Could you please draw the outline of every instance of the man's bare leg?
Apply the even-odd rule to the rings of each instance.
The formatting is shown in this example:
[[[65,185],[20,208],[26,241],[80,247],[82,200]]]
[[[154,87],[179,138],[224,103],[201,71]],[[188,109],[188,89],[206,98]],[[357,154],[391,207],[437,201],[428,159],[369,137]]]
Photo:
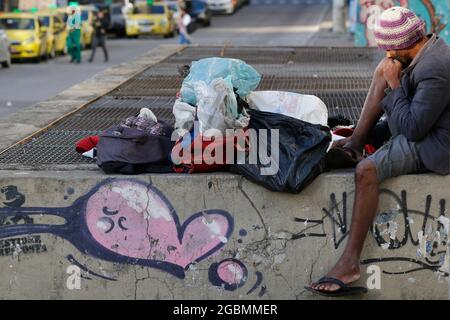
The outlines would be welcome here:
[[[326,276],[336,278],[347,284],[357,281],[360,277],[360,258],[365,239],[368,231],[377,211],[379,194],[379,184],[375,166],[370,160],[367,159],[360,162],[356,167],[355,180],[355,194],[352,219],[347,243],[343,253],[339,260]],[[311,287],[317,290],[326,291],[334,291],[339,289],[339,286],[329,283],[323,284],[312,284]]]
[[[360,278],[360,258],[365,239],[368,231],[377,211],[379,195],[379,184],[375,166],[370,160],[367,159],[362,161],[357,165],[355,175],[355,194],[352,219],[348,240],[343,253],[339,260],[326,276],[336,278],[347,284],[356,281]],[[351,138],[347,140],[345,146],[360,151],[363,147],[368,137],[370,131],[383,114],[380,104],[385,95],[385,90],[387,87],[387,83],[382,74],[381,67],[384,61],[382,61],[376,71],[357,126]],[[338,285],[330,283],[318,284],[313,283],[311,287],[317,290],[326,291],[334,291],[339,289]]]

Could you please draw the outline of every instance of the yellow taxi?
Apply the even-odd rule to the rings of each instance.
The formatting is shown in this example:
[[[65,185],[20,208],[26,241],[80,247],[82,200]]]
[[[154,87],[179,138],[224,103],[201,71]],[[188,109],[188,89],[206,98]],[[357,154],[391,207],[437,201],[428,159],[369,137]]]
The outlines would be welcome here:
[[[42,29],[48,31],[47,42],[47,52],[50,57],[54,57],[58,54],[65,54],[66,50],[67,29],[66,28],[63,19],[63,15],[59,14],[52,10],[53,11],[41,11],[37,12],[38,19],[40,23]]]
[[[97,10],[95,6],[91,5],[80,5],[81,12],[82,26],[81,32],[82,42],[83,47],[88,48],[90,48],[92,45],[94,34],[93,22],[95,17],[95,13]]]
[[[10,42],[11,59],[32,59],[38,62],[43,58],[47,58],[48,49],[47,48],[47,31],[41,27],[37,15],[30,13],[0,13],[0,29],[5,29]]]
[[[132,37],[136,38],[141,35],[161,35],[165,37],[174,37],[176,29],[173,14],[168,5],[164,3],[155,3],[150,6],[145,3],[140,3],[135,5],[132,12],[126,16],[126,33],[127,37]]]

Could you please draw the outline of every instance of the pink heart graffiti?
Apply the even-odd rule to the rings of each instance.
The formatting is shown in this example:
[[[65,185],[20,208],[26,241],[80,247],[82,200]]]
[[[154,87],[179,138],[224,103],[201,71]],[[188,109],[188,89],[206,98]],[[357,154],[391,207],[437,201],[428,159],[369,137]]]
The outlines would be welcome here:
[[[202,260],[213,254],[226,244],[233,230],[233,221],[228,212],[221,210],[206,210],[190,216],[183,225],[180,225],[178,216],[168,200],[156,188],[134,180],[110,180],[109,182],[100,186],[87,200],[85,209],[86,221],[89,231],[94,239],[104,247],[124,257],[157,262],[156,266],[170,272],[171,267],[176,266],[180,267],[184,270],[192,263]]]

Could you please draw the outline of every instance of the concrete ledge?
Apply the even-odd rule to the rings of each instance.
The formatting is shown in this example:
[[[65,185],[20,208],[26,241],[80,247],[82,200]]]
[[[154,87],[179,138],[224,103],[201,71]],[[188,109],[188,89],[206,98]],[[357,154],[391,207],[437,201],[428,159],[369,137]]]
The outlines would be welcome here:
[[[1,213],[17,215],[19,208],[26,214],[34,211],[32,224],[20,224],[30,220],[23,216],[14,222],[11,218],[0,220],[0,236],[23,240],[21,244],[0,239],[0,298],[119,299],[316,299],[302,288],[313,279],[320,278],[333,264],[343,249],[350,222],[354,188],[352,172],[339,172],[324,174],[298,196],[270,192],[238,176],[227,174],[199,175],[167,175],[105,176],[99,171],[15,171],[0,171],[0,201],[4,204]],[[441,218],[442,225],[435,220],[442,214],[448,216],[450,178],[428,174],[404,176],[384,182],[375,232],[369,235],[364,250],[361,285],[370,284],[381,288],[370,290],[365,299],[449,299],[449,278],[448,219]],[[67,272],[70,265],[81,266],[80,290],[73,289],[73,278]],[[66,228],[54,227],[42,232],[35,228],[39,224],[63,224],[66,220],[78,222]],[[170,203],[175,211],[164,209],[164,202]],[[371,273],[380,271],[378,283]],[[39,237],[27,238],[31,233]]]
[[[45,299],[318,299],[304,290],[304,286],[325,274],[342,252],[350,225],[354,194],[353,173],[349,171],[337,171],[321,175],[308,188],[298,195],[273,193],[238,176],[230,174],[106,176],[94,164],[79,165],[24,167],[4,165],[0,174],[0,298]],[[359,285],[368,285],[371,289],[364,299],[448,299],[450,294],[449,281],[450,266],[448,209],[450,178],[428,174],[407,176],[389,180],[382,185],[379,213],[365,246]],[[12,144],[109,92],[125,81],[184,47],[165,46],[154,50],[136,60],[110,68],[46,101],[1,120],[0,150]]]
[[[11,115],[0,119],[0,130],[3,134],[0,137],[0,152],[17,142],[31,135],[37,131],[44,128],[56,120],[86,105],[113,90],[126,81],[151,66],[182,50],[185,46],[171,45],[163,45],[152,50],[133,61],[120,64],[107,69],[95,75],[91,78],[66,90],[47,100],[36,104]]]

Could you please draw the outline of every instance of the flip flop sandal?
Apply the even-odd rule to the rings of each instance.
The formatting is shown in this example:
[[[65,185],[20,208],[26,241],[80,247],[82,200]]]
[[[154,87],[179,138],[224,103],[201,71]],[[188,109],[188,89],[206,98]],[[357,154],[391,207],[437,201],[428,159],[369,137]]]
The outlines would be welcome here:
[[[312,288],[308,286],[305,286],[305,289],[315,294],[327,297],[338,297],[358,295],[367,293],[368,289],[364,287],[353,287],[349,286],[340,280],[332,277],[322,277],[316,284],[321,284],[330,283],[338,285],[340,288],[334,291],[318,290]]]
[[[338,147],[330,149],[326,156],[326,164],[327,168],[332,169],[348,168],[352,168],[356,166],[361,159],[362,158],[354,149]]]

